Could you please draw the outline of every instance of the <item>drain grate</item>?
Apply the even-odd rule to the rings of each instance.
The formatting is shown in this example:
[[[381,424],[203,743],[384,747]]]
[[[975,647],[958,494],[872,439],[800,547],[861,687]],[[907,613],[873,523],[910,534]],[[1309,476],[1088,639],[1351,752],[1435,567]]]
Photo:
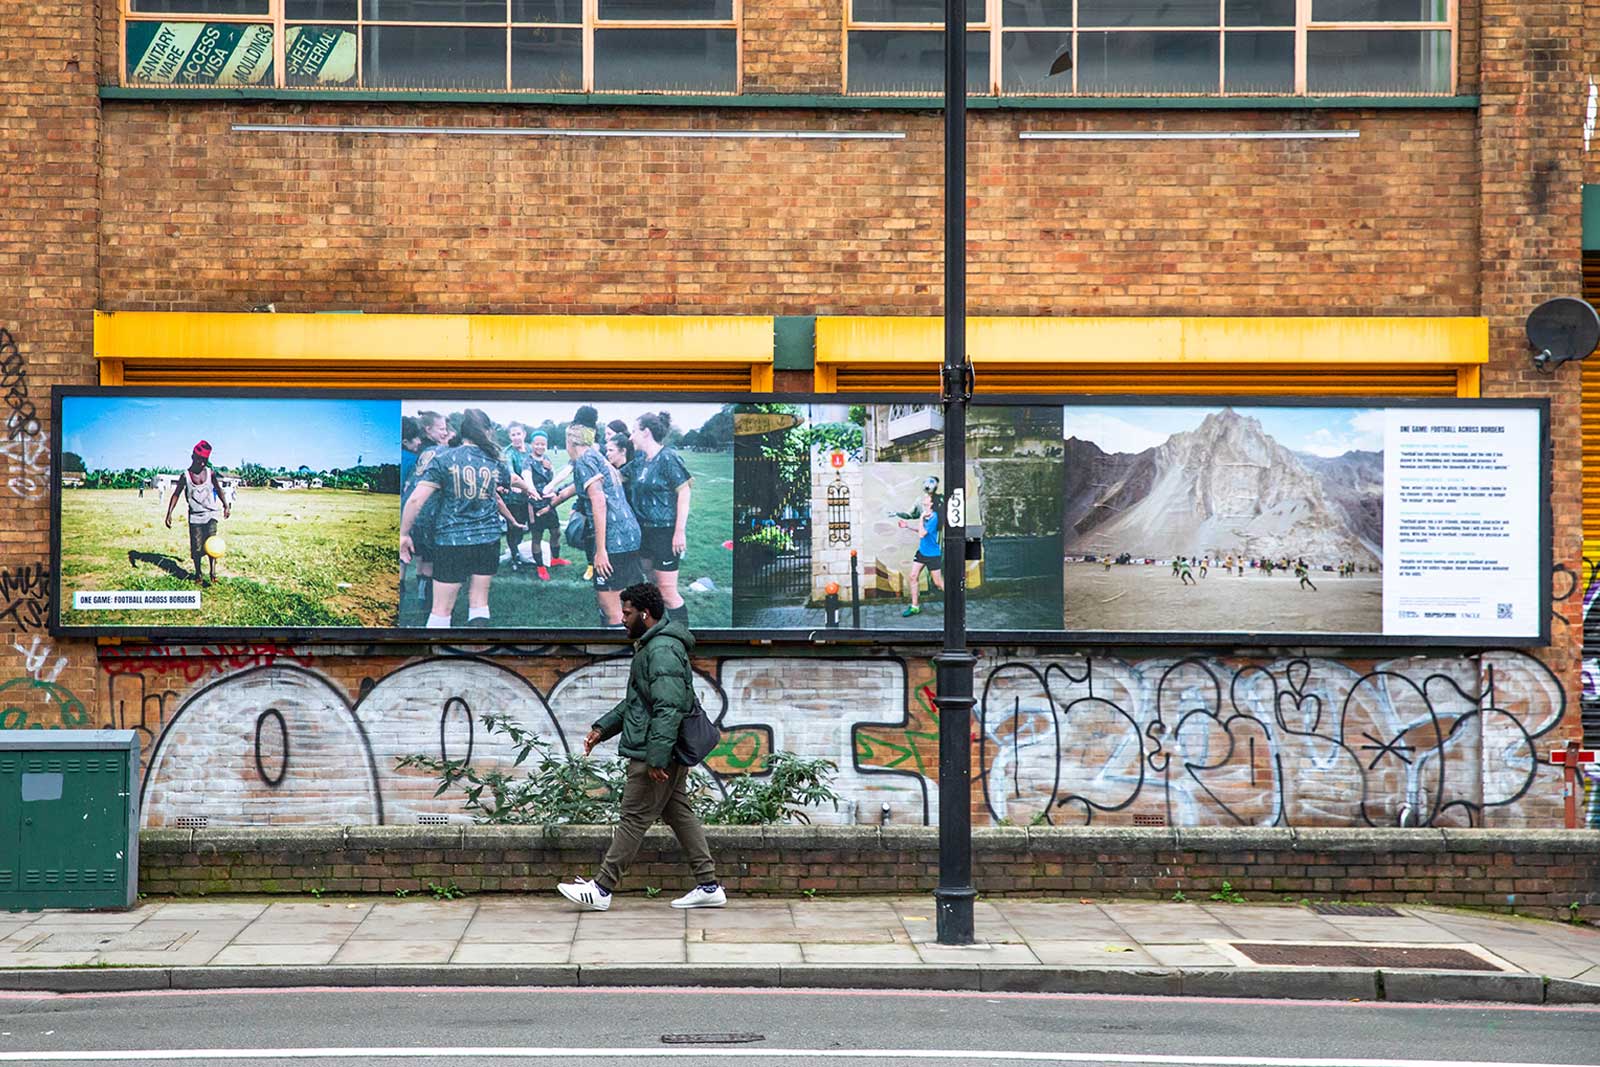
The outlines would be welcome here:
[[[1341,903],[1317,903],[1310,906],[1315,914],[1326,915],[1368,917],[1404,917],[1397,909],[1386,905],[1372,905]]]
[[[1466,949],[1445,947],[1383,944],[1271,943],[1229,942],[1229,946],[1255,963],[1264,966],[1332,967],[1348,968],[1502,971],[1499,966]]]

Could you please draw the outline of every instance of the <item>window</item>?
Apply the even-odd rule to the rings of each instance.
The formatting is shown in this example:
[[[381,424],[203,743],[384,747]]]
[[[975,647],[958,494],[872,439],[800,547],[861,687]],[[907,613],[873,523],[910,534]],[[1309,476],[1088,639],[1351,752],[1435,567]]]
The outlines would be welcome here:
[[[740,90],[739,0],[125,0],[125,84],[311,87],[548,92],[616,91],[734,93]]]
[[[1038,95],[1159,95],[1450,94],[1455,90],[1454,33],[1457,0],[967,0],[969,88],[972,94]],[[862,94],[936,94],[943,91],[943,0],[847,0],[846,92]],[[1071,70],[1051,76],[1052,64],[1065,53],[1071,56]]]

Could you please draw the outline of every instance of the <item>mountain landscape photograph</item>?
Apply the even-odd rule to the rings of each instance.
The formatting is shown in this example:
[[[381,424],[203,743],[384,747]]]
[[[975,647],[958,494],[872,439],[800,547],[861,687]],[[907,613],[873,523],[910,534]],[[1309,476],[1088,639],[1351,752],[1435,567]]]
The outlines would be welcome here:
[[[1064,418],[1064,628],[1158,632],[1380,633],[1382,628],[1383,419],[1382,410],[1293,406],[1211,407],[1082,405],[1066,407]]]

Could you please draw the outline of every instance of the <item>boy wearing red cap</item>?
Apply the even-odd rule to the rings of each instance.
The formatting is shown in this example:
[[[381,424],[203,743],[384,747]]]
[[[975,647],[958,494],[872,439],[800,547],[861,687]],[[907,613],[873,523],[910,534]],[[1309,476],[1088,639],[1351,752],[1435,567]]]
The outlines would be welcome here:
[[[208,462],[213,448],[206,440],[201,440],[193,448],[190,467],[178,478],[167,508],[165,523],[169,529],[172,525],[172,514],[180,495],[187,497],[191,557],[195,571],[193,580],[208,586],[216,579],[214,556],[210,561],[210,580],[203,579],[201,567],[206,541],[218,532],[218,518],[230,518],[231,507],[224,497],[215,471]]]

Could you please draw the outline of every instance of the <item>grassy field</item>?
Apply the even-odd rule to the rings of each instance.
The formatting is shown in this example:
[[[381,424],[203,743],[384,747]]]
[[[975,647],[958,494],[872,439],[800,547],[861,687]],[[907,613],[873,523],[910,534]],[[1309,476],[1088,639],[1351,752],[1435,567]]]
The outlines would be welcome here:
[[[730,453],[680,453],[694,477],[690,514],[687,529],[688,550],[680,565],[679,587],[690,610],[690,625],[699,628],[726,628],[732,625],[732,552],[722,545],[732,537],[733,463]],[[562,552],[574,565],[550,568],[551,581],[541,581],[531,569],[513,572],[507,557],[491,586],[490,611],[495,628],[593,628],[601,625],[592,584],[583,580],[587,557],[563,543]],[[416,599],[414,568],[407,566],[400,618],[401,626],[424,626],[428,608]],[[464,585],[453,616],[453,626],[465,626],[467,611],[467,593]],[[701,577],[709,578],[716,588],[706,592],[690,590],[689,585]],[[570,500],[558,509],[563,531],[572,505]],[[501,551],[506,555],[506,543],[502,538]]]
[[[160,627],[167,626],[309,627],[330,626],[393,627],[396,623],[397,552],[400,501],[397,495],[327,490],[280,490],[240,488],[230,519],[219,524],[229,552],[217,565],[217,583],[202,590],[201,610],[74,610],[71,606],[74,591],[147,590],[193,590],[185,508],[180,499],[170,530],[164,526],[165,502],[152,491],[68,489],[62,492],[61,619],[67,625]]]

